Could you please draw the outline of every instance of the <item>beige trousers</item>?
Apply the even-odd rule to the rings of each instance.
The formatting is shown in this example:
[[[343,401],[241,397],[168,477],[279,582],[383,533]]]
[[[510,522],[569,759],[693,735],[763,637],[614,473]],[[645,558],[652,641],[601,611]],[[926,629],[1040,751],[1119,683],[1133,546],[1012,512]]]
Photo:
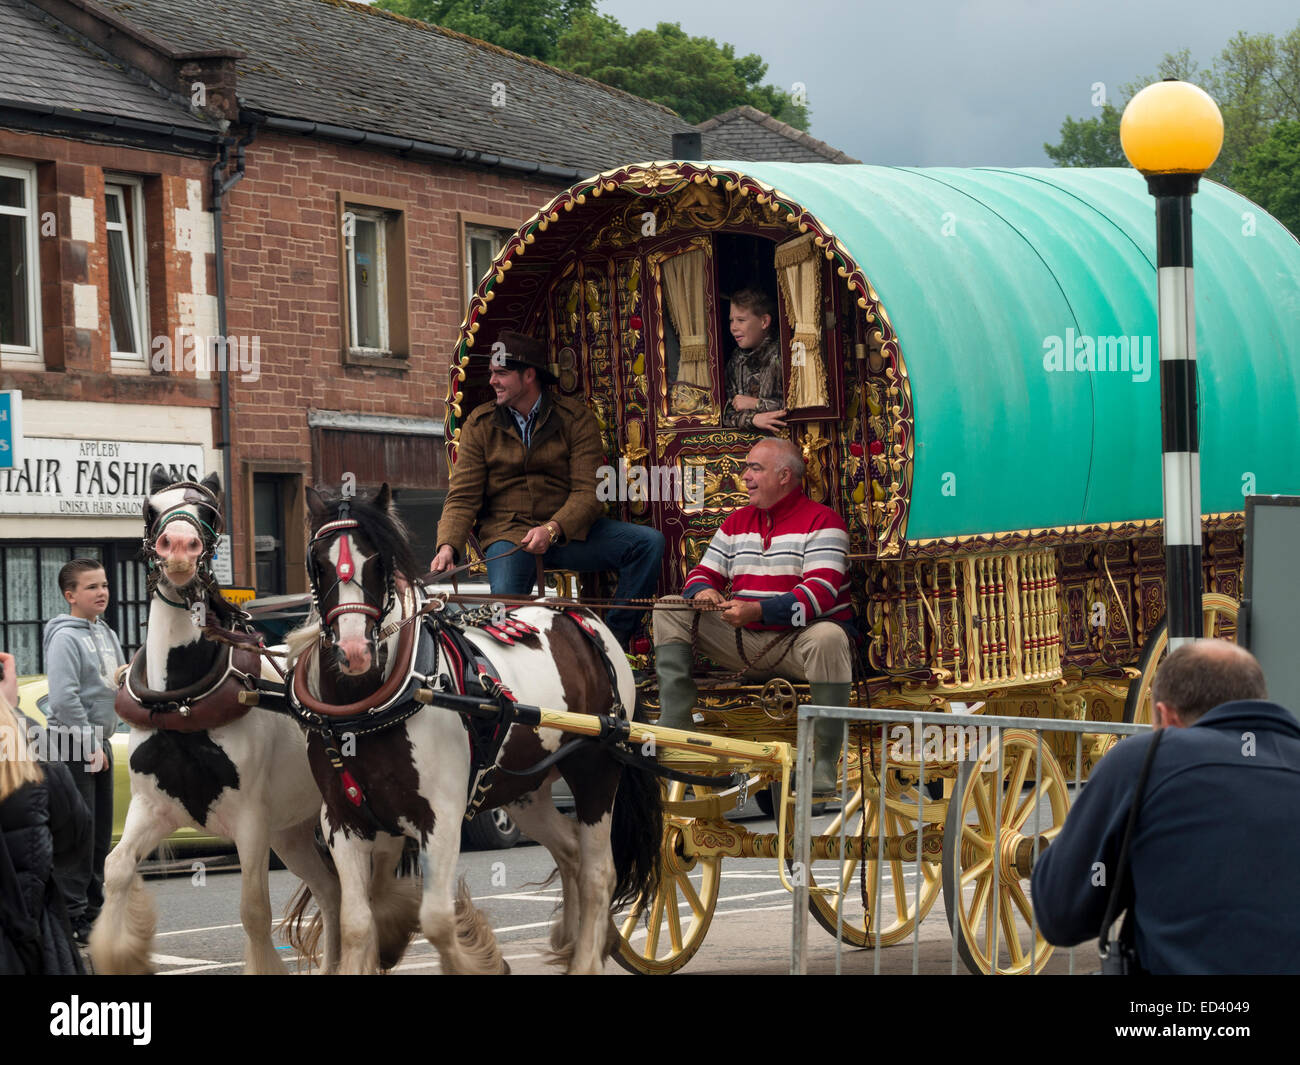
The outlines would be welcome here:
[[[843,627],[833,622],[819,621],[801,629],[792,644],[786,639],[764,656],[763,651],[780,632],[741,629],[745,656],[759,668],[746,674],[757,680],[766,680],[773,676],[812,683],[851,683],[852,669],[850,640]],[[747,668],[737,652],[735,628],[722,619],[721,612],[701,612],[696,648],[723,668],[738,670]],[[678,596],[660,600],[652,614],[655,646],[671,642],[691,643],[693,620],[697,612]]]

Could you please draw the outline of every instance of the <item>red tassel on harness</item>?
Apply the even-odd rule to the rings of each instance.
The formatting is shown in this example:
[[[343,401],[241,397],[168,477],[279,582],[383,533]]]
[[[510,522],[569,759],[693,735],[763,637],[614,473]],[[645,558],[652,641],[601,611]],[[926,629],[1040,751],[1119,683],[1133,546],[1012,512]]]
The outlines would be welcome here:
[[[363,800],[364,796],[361,788],[349,771],[343,770],[340,776],[341,782],[343,786],[345,794],[354,807],[359,807]]]
[[[502,629],[491,625],[483,625],[482,630],[501,643],[510,646],[514,645],[514,639]]]
[[[577,624],[591,637],[596,638],[597,636],[595,629],[587,618],[575,610],[565,609],[564,614]]]

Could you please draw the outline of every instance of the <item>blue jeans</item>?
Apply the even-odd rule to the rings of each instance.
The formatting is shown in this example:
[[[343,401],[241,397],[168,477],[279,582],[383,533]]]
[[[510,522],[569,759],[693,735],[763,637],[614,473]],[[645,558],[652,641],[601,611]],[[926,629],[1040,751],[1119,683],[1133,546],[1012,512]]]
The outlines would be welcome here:
[[[624,599],[650,598],[655,595],[659,569],[665,546],[664,536],[654,528],[609,519],[601,517],[591,526],[584,541],[572,541],[552,546],[542,558],[548,568],[588,571],[618,570],[617,596]],[[503,595],[526,595],[536,584],[536,556],[520,550],[507,557],[498,557],[515,548],[516,544],[503,540],[488,545],[484,552],[492,593]],[[611,610],[604,620],[624,646],[639,627],[645,612],[637,610]]]

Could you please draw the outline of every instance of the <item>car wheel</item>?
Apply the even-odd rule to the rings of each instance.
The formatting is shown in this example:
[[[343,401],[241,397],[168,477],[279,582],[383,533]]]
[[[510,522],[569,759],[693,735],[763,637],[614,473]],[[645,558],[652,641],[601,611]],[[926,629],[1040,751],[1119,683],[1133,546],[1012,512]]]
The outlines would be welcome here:
[[[780,786],[777,782],[757,792],[754,796],[756,802],[764,816],[770,818],[775,818],[777,802],[780,794]],[[820,816],[826,812],[829,804],[825,803],[815,803],[810,810],[812,816]]]
[[[469,849],[502,849],[515,846],[519,842],[522,833],[502,807],[489,810],[480,811],[473,820],[463,828],[463,844]]]

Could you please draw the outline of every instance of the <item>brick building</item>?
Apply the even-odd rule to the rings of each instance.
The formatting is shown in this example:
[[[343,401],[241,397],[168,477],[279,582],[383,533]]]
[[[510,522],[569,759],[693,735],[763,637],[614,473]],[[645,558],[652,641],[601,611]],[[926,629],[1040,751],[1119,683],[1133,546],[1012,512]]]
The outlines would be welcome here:
[[[107,6],[142,31],[191,52],[237,48],[228,135],[243,142],[243,179],[229,191],[223,219],[227,317],[224,335],[258,354],[255,372],[228,372],[235,582],[269,592],[304,588],[302,537],[304,484],[338,487],[350,473],[363,491],[388,480],[415,537],[430,540],[447,482],[440,413],[447,363],[470,288],[507,234],[556,191],[619,160],[669,155],[672,134],[691,128],[665,108],[455,33],[347,2],[288,0],[270,6],[248,0],[209,5],[186,0],[133,0]]]
[[[0,645],[16,654],[21,671],[39,667],[40,621],[66,608],[54,580],[61,563],[79,554],[103,558],[116,594],[109,618],[129,646],[138,642],[144,592],[136,557],[140,539],[139,494],[153,462],[191,473],[215,465],[215,382],[194,373],[154,374],[149,365],[151,336],[205,328],[215,320],[214,245],[205,199],[222,132],[214,119],[191,108],[159,63],[140,58],[144,68],[130,73],[93,41],[30,5],[5,0],[0,10],[0,389],[22,391],[25,438],[16,467],[0,471]],[[196,63],[195,58],[172,53],[168,66]]]
[[[448,362],[469,292],[508,233],[558,190],[615,164],[670,156],[673,135],[694,129],[668,109],[485,43],[345,0],[228,0],[216,6],[191,0],[0,0],[0,167],[20,171],[24,207],[0,198],[0,223],[30,242],[27,295],[40,291],[23,345],[4,335],[0,388],[23,391],[27,437],[50,438],[49,459],[94,443],[132,458],[220,471],[229,490],[232,583],[264,594],[303,589],[303,486],[339,487],[350,474],[361,492],[388,480],[406,520],[429,553],[446,480],[441,412]],[[139,506],[119,476],[119,499],[83,498],[62,484],[51,494],[74,497],[39,515],[17,503],[20,474],[0,474],[0,566],[16,558],[38,590],[0,610],[0,645],[30,640],[39,617],[49,613],[54,564],[86,546],[114,559],[119,596],[139,594],[127,560],[138,544],[139,521],[111,509]],[[704,132],[705,153],[735,156],[737,128],[759,129],[747,108],[742,127],[725,122],[726,145]],[[807,136],[769,120],[760,131],[784,157]],[[135,354],[118,352],[114,331],[135,293]],[[126,240],[136,281],[126,286],[112,254]],[[40,237],[38,221],[53,210],[58,234]],[[111,618],[131,643],[137,633],[116,615]],[[22,317],[0,302],[0,316]]]

